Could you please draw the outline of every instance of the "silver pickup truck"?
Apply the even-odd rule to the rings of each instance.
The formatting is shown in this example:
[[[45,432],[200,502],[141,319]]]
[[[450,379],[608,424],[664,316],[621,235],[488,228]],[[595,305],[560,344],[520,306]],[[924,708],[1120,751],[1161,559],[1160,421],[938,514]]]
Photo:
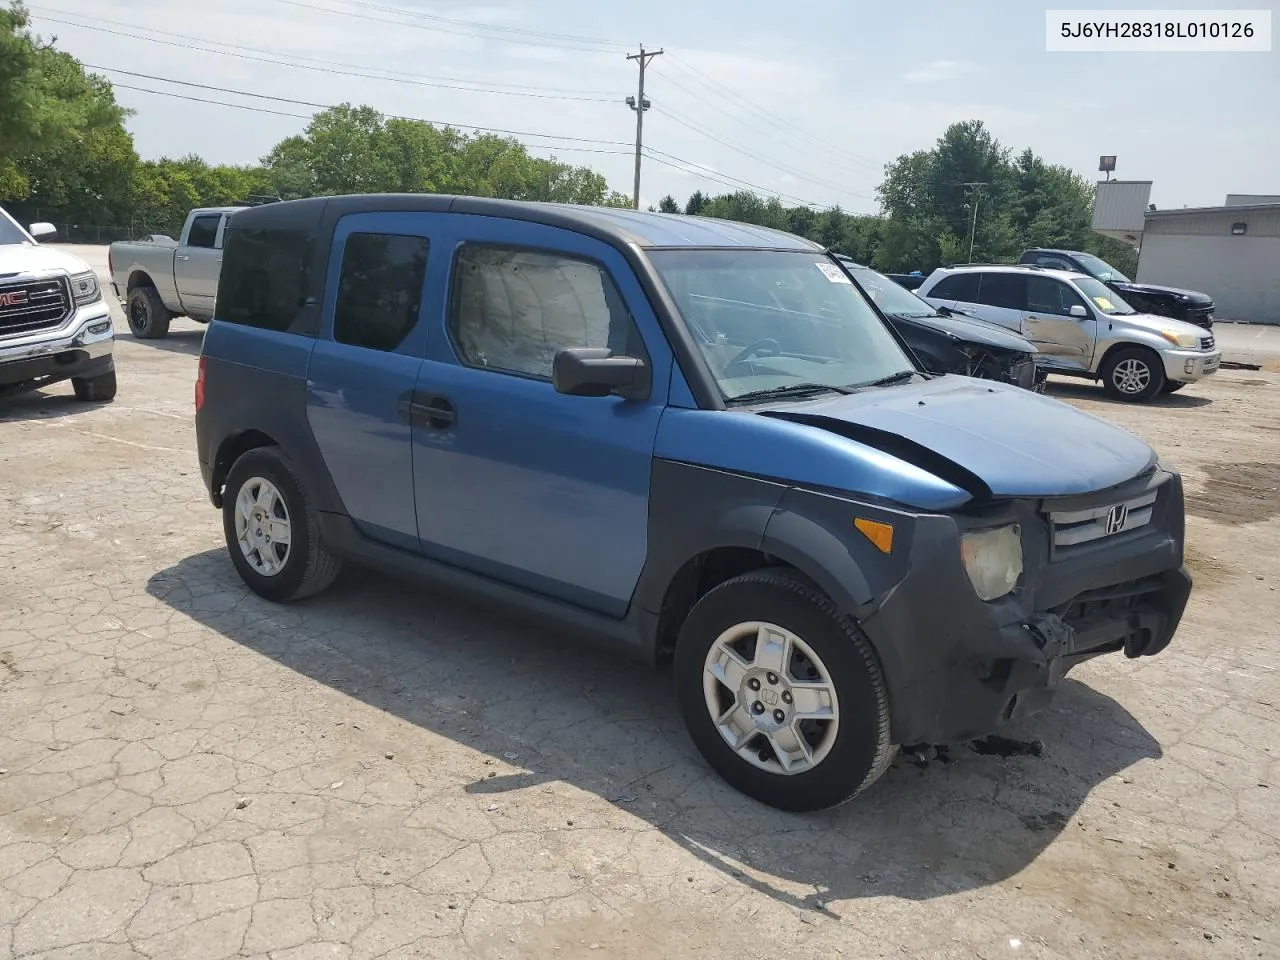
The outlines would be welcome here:
[[[162,237],[140,242],[118,242],[110,244],[108,258],[113,290],[124,307],[130,331],[138,339],[156,339],[166,337],[172,317],[185,316],[203,323],[212,319],[222,258],[223,238],[229,218],[244,207],[196,208],[189,213],[178,240]]]

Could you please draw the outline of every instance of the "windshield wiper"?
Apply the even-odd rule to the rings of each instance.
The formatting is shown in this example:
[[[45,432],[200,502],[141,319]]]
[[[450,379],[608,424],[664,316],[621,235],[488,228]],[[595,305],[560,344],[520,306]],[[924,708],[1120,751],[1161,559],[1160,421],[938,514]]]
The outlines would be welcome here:
[[[811,383],[798,383],[782,386],[752,391],[728,398],[729,402],[733,403],[772,399],[802,399],[816,396],[822,393],[831,392],[842,394],[848,394],[854,392],[850,388],[827,384]]]
[[[880,387],[892,385],[914,377],[919,373],[915,370],[903,370],[867,383],[856,385],[859,387]]]

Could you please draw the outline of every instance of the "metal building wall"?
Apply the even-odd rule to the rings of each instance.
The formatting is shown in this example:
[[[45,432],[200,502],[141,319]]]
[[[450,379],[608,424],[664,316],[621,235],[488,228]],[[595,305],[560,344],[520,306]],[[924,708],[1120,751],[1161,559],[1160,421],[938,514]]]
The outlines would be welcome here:
[[[1280,235],[1264,236],[1198,235],[1192,232],[1162,231],[1158,233],[1146,232],[1139,261],[1138,280],[1201,291],[1214,297],[1216,319],[1280,325]],[[1178,221],[1170,217],[1169,225]]]

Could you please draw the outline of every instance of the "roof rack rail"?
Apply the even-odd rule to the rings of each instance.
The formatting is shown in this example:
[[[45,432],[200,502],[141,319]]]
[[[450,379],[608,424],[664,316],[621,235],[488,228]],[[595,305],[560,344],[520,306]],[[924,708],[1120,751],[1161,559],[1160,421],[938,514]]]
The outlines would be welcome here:
[[[1012,267],[1029,269],[1034,270],[1040,270],[1051,269],[1036,264],[1014,263],[984,262],[973,262],[969,263],[955,263],[943,265],[945,269],[949,269],[965,267],[1004,267],[1008,268]]]
[[[249,195],[245,200],[239,201],[234,201],[229,205],[239,207],[253,207],[273,203],[282,202],[282,198],[278,196],[258,195]]]

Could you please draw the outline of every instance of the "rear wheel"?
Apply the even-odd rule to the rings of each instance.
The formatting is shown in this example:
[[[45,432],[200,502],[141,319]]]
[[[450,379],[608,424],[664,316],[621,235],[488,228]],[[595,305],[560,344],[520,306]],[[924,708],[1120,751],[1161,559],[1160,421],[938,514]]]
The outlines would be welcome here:
[[[761,570],[728,580],[700,598],[680,630],[674,665],[678,701],[691,737],[709,764],[736,789],[773,807],[795,811],[821,810],[850,800],[880,777],[892,759],[887,690],[877,658],[862,632],[815,586],[788,570]]]
[[[1132,402],[1146,402],[1158,395],[1164,388],[1166,381],[1163,363],[1155,352],[1143,347],[1126,347],[1113,352],[1104,363],[1101,374],[1104,387],[1109,395],[1117,399]]]
[[[168,335],[172,315],[153,286],[138,286],[129,291],[126,308],[128,325],[132,334],[139,339],[159,339]]]
[[[224,533],[230,556],[244,582],[258,595],[276,602],[296,600],[321,592],[331,584],[340,570],[340,561],[326,550],[320,540],[318,518],[294,469],[277,447],[251,449],[237,460],[230,469],[223,496]]]
[[[108,402],[115,398],[117,390],[116,372],[112,370],[94,377],[80,378],[73,378],[72,382],[75,398],[80,401],[93,402]]]

